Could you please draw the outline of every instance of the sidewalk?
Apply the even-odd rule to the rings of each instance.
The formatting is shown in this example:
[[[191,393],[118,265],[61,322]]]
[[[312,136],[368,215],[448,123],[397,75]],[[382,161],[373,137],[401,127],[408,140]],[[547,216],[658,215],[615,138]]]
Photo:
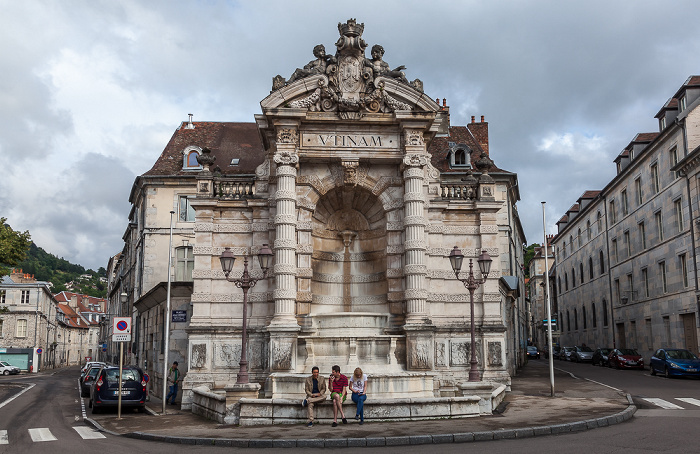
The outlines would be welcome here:
[[[550,384],[548,364],[545,360],[531,360],[512,381],[511,389],[500,408],[501,414],[462,419],[400,422],[383,422],[366,419],[362,427],[353,419],[335,429],[328,424],[315,424],[311,429],[302,424],[278,426],[238,426],[222,425],[194,415],[168,404],[165,415],[160,415],[162,408],[161,401],[152,397],[148,405],[153,414],[126,413],[118,421],[114,413],[86,419],[98,429],[114,434],[144,439],[186,444],[200,444],[245,447],[313,447],[377,446],[478,441],[508,438],[520,438],[585,430],[623,422],[632,417],[636,409],[628,397],[606,387],[585,380],[572,377],[567,373],[555,370],[555,398],[550,397]],[[366,403],[371,406],[371,394]]]

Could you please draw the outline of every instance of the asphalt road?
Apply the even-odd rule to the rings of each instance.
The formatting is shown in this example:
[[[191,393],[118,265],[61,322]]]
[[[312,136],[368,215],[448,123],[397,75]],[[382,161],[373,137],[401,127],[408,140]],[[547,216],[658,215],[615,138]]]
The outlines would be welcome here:
[[[650,375],[649,371],[617,370],[582,364],[555,361],[554,366],[577,376],[631,393],[639,409],[631,421],[618,425],[570,434],[517,440],[504,440],[474,443],[373,448],[362,448],[360,451],[404,454],[419,453],[439,449],[441,454],[472,452],[514,452],[539,454],[551,452],[583,453],[695,452],[694,441],[700,422],[700,380],[684,379],[668,379]],[[198,453],[220,453],[227,448],[200,446],[186,446],[124,438],[95,432],[83,422],[83,411],[77,383],[78,368],[57,370],[54,374],[28,375],[0,378],[0,453],[76,453],[98,450],[100,454],[132,452],[167,453],[179,452]],[[263,453],[319,451],[314,449],[264,449]],[[547,362],[539,359],[532,367],[543,367]],[[237,452],[262,452],[255,449],[236,449]],[[668,403],[676,407],[672,409],[661,408]]]

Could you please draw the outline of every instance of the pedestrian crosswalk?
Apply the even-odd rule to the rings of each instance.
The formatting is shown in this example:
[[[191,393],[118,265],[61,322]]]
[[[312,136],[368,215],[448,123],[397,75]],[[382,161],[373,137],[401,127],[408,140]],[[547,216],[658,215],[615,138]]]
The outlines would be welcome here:
[[[26,431],[33,442],[45,442],[58,441],[59,439],[53,434],[49,428],[31,428]],[[73,428],[80,437],[85,440],[102,439],[107,438],[103,434],[88,426],[74,426]],[[14,433],[11,437],[7,430],[0,430],[0,445],[8,445],[16,438],[22,437],[22,432]]]
[[[689,405],[685,406],[685,407],[671,401],[659,398],[639,398],[642,400],[650,403],[656,407],[663,409],[672,410],[684,410],[689,409],[696,410],[700,409],[700,399],[692,398],[675,398],[672,400],[681,402]]]

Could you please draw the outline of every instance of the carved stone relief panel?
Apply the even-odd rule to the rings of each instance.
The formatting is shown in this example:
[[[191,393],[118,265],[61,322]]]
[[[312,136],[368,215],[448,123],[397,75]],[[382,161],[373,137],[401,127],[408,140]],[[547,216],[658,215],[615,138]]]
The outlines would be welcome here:
[[[292,369],[292,358],[293,350],[292,352],[293,343],[288,339],[280,338],[272,340],[272,370],[279,371],[284,371]]]
[[[447,366],[447,340],[438,340],[435,344],[435,365],[440,367]]]
[[[193,344],[192,346],[190,362],[190,367],[195,368],[200,368],[204,367],[206,363],[207,349],[207,344]]]
[[[235,368],[239,365],[241,354],[241,345],[239,344],[228,341],[223,343],[215,343],[214,345],[213,368]]]
[[[407,356],[408,366],[410,370],[428,370],[432,369],[432,364],[431,351],[433,350],[432,339],[428,336],[422,336],[409,336],[407,339]]]
[[[470,365],[471,353],[471,346],[470,341],[457,341],[453,340],[451,343],[450,356],[450,366],[466,366]],[[481,358],[479,346],[477,342],[476,354],[476,358],[479,364],[483,365]]]
[[[488,355],[489,365],[498,366],[503,366],[502,357],[502,346],[500,342],[488,342]]]

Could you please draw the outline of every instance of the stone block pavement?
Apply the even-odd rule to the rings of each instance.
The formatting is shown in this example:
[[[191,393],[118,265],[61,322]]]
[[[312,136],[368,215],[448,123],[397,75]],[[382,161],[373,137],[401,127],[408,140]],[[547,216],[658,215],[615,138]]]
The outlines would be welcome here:
[[[112,434],[142,439],[182,444],[213,445],[254,448],[273,447],[335,447],[380,446],[470,442],[551,435],[592,429],[624,422],[631,418],[636,410],[630,397],[598,384],[555,370],[555,397],[550,397],[550,384],[548,363],[544,359],[530,361],[512,380],[511,389],[498,411],[492,415],[470,418],[399,422],[385,422],[368,419],[360,426],[349,413],[348,424],[333,428],[329,423],[315,423],[311,429],[304,424],[265,426],[238,426],[218,424],[168,404],[166,414],[161,415],[162,406],[160,400],[152,398],[148,405],[151,411],[145,414],[127,411],[122,413],[122,419],[118,421],[116,412],[89,416],[85,421],[98,429]],[[371,392],[365,405],[371,405]]]

